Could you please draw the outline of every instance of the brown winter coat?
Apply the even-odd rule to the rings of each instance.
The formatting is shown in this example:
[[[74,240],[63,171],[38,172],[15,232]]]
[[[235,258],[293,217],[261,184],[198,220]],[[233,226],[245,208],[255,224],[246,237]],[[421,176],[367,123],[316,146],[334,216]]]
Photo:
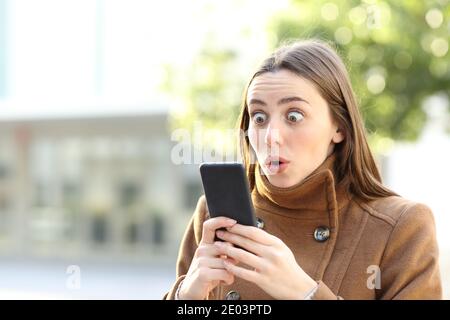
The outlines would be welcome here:
[[[313,299],[441,299],[441,286],[438,262],[438,248],[436,240],[433,214],[427,206],[394,196],[367,202],[358,199],[349,192],[345,182],[336,186],[332,167],[336,157],[331,156],[301,183],[288,189],[279,189],[270,184],[265,176],[256,174],[256,182],[252,194],[256,215],[264,221],[264,230],[282,240],[292,251],[298,263],[306,273],[320,284]],[[203,221],[208,218],[208,213],[205,198],[201,195],[193,216],[186,230],[180,248],[177,266],[177,280],[163,299],[174,299],[176,288],[187,272],[194,254],[201,238]],[[209,299],[226,299],[227,293],[233,290],[239,293],[240,299],[270,299],[272,298],[255,284],[236,278],[232,286],[222,285],[210,292]],[[317,241],[313,232],[319,227],[327,227],[330,231],[329,238],[323,242]],[[378,267],[381,282],[375,281]]]

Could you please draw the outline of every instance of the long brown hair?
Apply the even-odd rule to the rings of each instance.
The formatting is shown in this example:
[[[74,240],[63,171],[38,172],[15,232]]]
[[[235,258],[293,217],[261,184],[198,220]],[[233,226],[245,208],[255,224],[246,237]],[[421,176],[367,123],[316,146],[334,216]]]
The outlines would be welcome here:
[[[380,174],[375,162],[367,141],[363,122],[350,81],[346,67],[337,53],[331,46],[321,40],[313,39],[295,42],[281,47],[262,63],[249,82],[244,94],[242,108],[239,119],[239,127],[241,131],[240,142],[241,155],[252,190],[254,186],[256,156],[249,143],[247,132],[250,120],[247,103],[247,91],[254,78],[264,73],[284,69],[288,70],[309,81],[316,87],[321,95],[327,102],[334,120],[342,131],[345,137],[343,141],[335,145],[336,160],[334,169],[338,183],[345,178],[349,184],[350,191],[363,200],[371,200],[398,194],[383,186]]]

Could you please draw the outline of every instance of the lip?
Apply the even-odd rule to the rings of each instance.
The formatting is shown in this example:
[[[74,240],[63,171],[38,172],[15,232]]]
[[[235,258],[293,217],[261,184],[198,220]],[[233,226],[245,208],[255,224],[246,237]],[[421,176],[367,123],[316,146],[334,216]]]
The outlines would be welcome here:
[[[268,157],[265,162],[265,166],[271,174],[279,174],[285,171],[290,163],[291,162],[282,157]],[[278,161],[280,165],[273,164],[274,161]]]

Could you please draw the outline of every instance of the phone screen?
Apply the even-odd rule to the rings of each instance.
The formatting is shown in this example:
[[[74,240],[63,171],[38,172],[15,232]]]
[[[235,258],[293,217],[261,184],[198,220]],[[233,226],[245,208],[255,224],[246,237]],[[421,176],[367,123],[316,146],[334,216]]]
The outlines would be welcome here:
[[[243,165],[236,162],[223,162],[221,163],[202,163],[200,166],[200,172],[208,208],[211,217],[224,216],[231,218],[244,225],[256,226],[256,220],[249,190],[248,182]]]

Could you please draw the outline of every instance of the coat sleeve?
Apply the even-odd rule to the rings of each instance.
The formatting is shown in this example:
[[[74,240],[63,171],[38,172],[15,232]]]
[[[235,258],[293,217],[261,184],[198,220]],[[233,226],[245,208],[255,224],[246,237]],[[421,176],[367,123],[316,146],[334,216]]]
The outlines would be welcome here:
[[[405,211],[400,217],[392,231],[384,252],[380,267],[381,275],[381,286],[377,299],[442,299],[442,292],[439,268],[438,255],[439,257],[434,218],[432,212],[428,207],[422,204],[415,204]]]
[[[178,255],[176,269],[176,280],[169,291],[163,297],[164,300],[173,300],[177,289],[180,283],[184,278],[188,270],[201,238],[202,234],[203,223],[209,216],[207,211],[206,200],[203,194],[199,199],[193,215],[188,224],[181,242]]]
[[[442,293],[438,257],[439,256],[434,219],[432,212],[428,207],[422,204],[415,204],[405,211],[400,217],[393,229],[388,240],[380,265],[381,286],[377,292],[377,299],[442,299]],[[317,300],[328,300],[343,299],[336,295],[320,280],[317,290],[312,299]]]
[[[318,285],[316,290],[314,294],[311,298],[311,300],[343,300],[343,298],[334,294],[331,290],[324,282],[320,281],[318,281]]]

